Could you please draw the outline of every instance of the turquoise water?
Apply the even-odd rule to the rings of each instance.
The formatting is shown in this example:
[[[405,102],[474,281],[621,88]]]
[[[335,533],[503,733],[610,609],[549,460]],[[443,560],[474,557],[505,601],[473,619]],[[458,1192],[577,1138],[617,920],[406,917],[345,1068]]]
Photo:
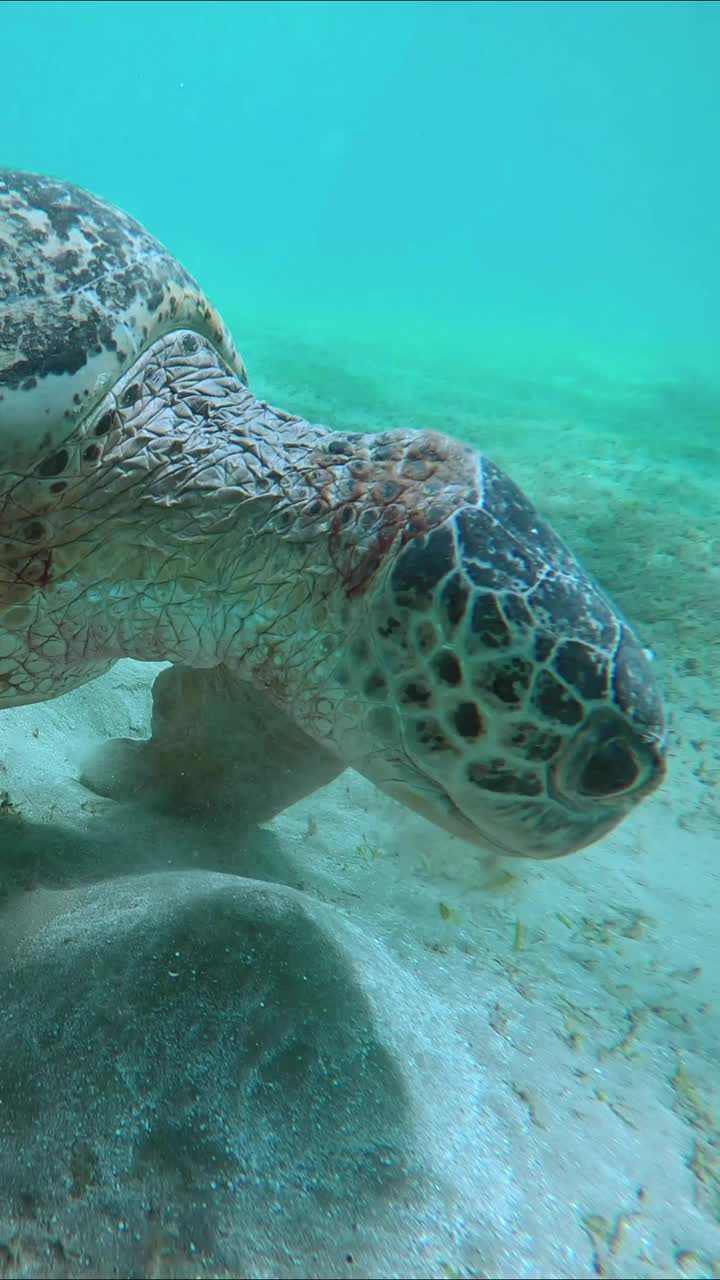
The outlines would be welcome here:
[[[715,3],[373,3],[26,3],[2,5],[2,161],[75,180],[134,212],[190,266],[242,335],[263,322],[304,333],[374,334],[389,342],[463,352],[470,362],[528,368],[576,365],[660,373],[668,379],[715,375],[720,338],[720,175],[719,6]]]
[[[720,7],[718,3],[0,3],[0,164],[73,180],[133,213],[191,269],[231,326],[259,397],[342,430],[429,427],[463,438],[506,466],[627,613],[655,659],[671,725],[668,783],[606,839],[567,860],[495,862],[391,801],[351,769],[257,828],[234,798],[233,746],[248,739],[235,696],[206,704],[183,676],[192,727],[188,746],[180,716],[177,794],[159,813],[138,740],[149,736],[153,664],[128,661],[63,697],[0,714],[0,1277],[257,1277],[400,1276],[416,1280],[720,1277],[720,1125],[717,918],[720,812]],[[132,739],[132,798],[86,769],[88,749],[113,766],[107,740]],[[284,740],[270,761],[260,720],[250,733],[259,800],[296,744]],[[201,818],[178,813],[202,795]]]

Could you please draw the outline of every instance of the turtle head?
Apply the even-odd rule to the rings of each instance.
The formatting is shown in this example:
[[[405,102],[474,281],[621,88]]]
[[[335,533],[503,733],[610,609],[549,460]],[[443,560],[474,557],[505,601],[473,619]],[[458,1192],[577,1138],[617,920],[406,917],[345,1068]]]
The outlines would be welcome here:
[[[408,539],[388,566],[371,602],[369,656],[373,666],[366,683],[368,735],[385,745],[358,766],[382,788],[449,831],[504,854],[541,858],[565,855],[601,838],[660,783],[664,772],[665,725],[651,661],[625,621],[511,480],[490,461],[479,459],[479,502],[459,507],[429,532]]]

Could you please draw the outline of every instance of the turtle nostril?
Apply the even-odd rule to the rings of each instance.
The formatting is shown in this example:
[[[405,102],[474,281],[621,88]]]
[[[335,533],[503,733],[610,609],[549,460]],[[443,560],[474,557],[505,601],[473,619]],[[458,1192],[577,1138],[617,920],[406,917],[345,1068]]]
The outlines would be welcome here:
[[[585,765],[579,780],[579,790],[586,796],[600,798],[613,796],[629,790],[637,781],[640,771],[639,763],[627,743],[620,738],[611,738],[598,747],[592,754]]]

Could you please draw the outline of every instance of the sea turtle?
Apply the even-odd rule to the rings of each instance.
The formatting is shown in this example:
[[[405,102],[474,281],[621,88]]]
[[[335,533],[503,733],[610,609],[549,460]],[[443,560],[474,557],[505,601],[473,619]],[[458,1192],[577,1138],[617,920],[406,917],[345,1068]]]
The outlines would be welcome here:
[[[502,853],[542,858],[566,854],[598,839],[659,784],[664,771],[665,727],[651,662],[631,628],[506,473],[457,439],[430,431],[334,432],[256,400],[229,332],[194,280],[140,225],[114,207],[63,180],[0,170],[0,707],[50,699],[100,674],[122,657],[168,661],[154,688],[153,736],[147,743],[121,741],[87,779],[108,794],[152,793],[197,806],[235,795],[250,816],[266,818],[349,766],[453,834]]]

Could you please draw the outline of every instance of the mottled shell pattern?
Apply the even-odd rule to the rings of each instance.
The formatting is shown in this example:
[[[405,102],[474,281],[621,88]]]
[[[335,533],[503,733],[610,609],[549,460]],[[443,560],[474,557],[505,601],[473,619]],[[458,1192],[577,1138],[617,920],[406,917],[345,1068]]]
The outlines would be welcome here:
[[[79,188],[43,176],[5,170],[0,172],[0,201],[5,210],[0,233],[0,455],[9,465],[18,454],[50,447],[66,437],[152,342],[171,330],[190,329],[206,337],[244,384],[247,380],[243,363],[223,322],[198,285],[169,252],[130,217]]]

